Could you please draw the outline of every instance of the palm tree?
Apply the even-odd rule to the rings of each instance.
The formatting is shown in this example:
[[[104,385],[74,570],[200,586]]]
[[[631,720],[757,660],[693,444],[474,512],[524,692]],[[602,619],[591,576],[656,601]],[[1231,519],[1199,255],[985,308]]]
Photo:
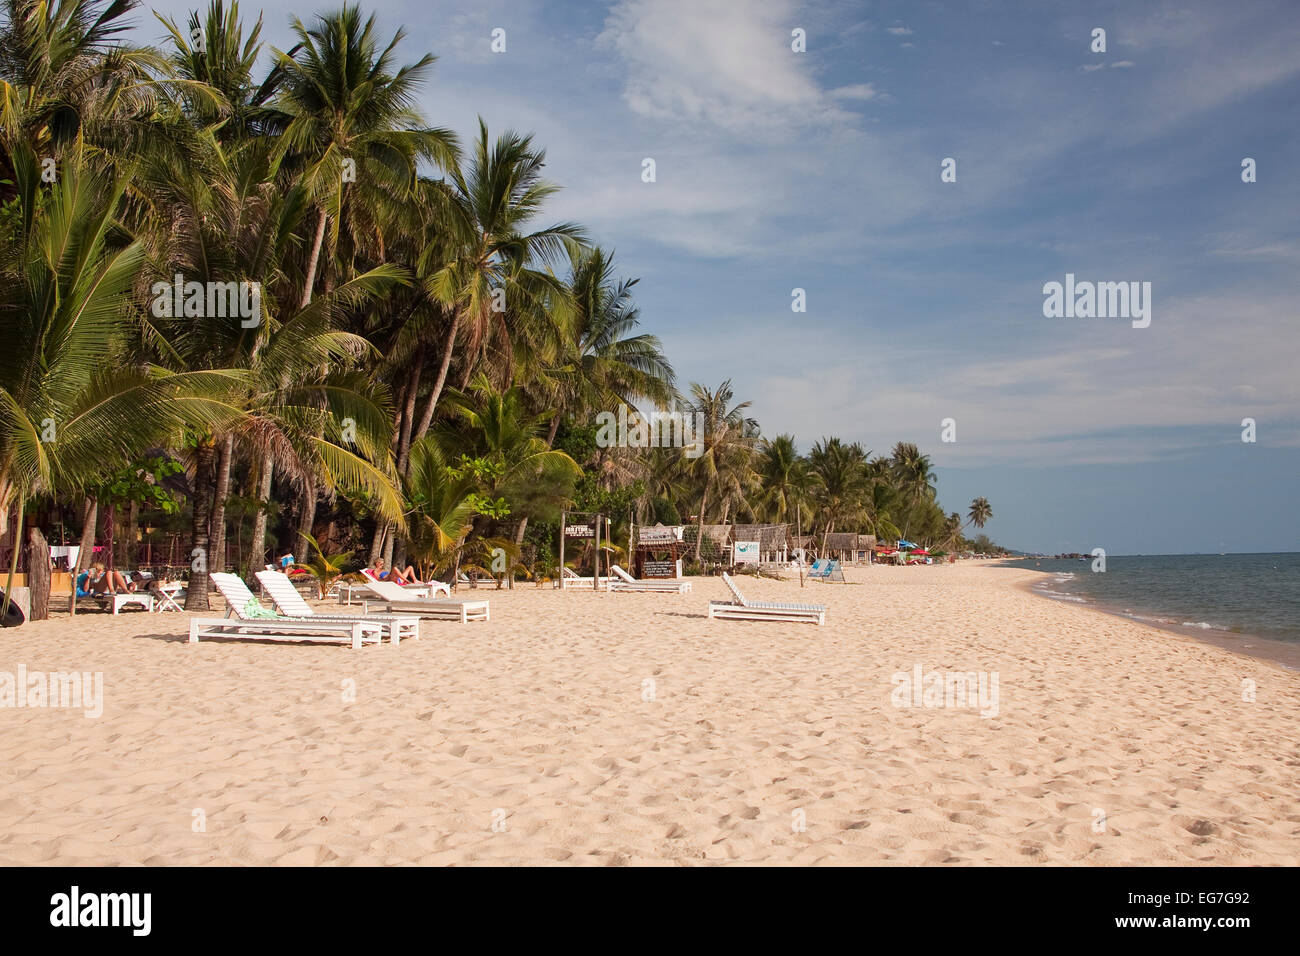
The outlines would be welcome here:
[[[572,258],[569,288],[573,306],[572,319],[565,330],[564,366],[553,371],[548,380],[558,394],[560,407],[551,425],[551,442],[562,413],[611,408],[621,402],[630,406],[645,402],[662,409],[677,400],[674,372],[656,335],[638,332],[641,314],[631,294],[639,279],[615,280],[612,255],[597,247],[577,250]]]
[[[437,439],[430,435],[412,444],[409,466],[404,482],[407,505],[408,547],[418,564],[421,576],[427,578],[455,565],[458,551],[473,526],[476,483],[472,474],[455,472],[449,468]]]
[[[935,493],[933,468],[929,457],[921,453],[915,444],[900,442],[895,445],[891,454],[891,464],[895,478],[908,503],[908,509],[902,534],[906,537],[916,514],[916,506],[926,499],[932,499]]]
[[[693,382],[687,412],[703,417],[697,419],[703,426],[700,434],[696,436],[697,447],[690,454],[700,451],[688,464],[702,485],[699,508],[695,560],[700,561],[705,517],[712,492],[724,503],[724,520],[727,506],[743,491],[752,474],[752,455],[759,429],[754,419],[743,414],[753,403],[746,401],[732,405],[735,396],[730,380],[726,380],[715,390]]]
[[[212,128],[218,141],[224,144],[248,141],[282,132],[289,118],[271,105],[285,74],[281,68],[274,66],[259,83],[253,76],[262,52],[260,38],[263,22],[260,16],[245,38],[237,1],[226,8],[222,0],[210,0],[205,16],[192,12],[186,30],[182,31],[173,20],[155,12],[155,16],[167,29],[174,43],[167,65],[167,76],[180,82],[178,92],[184,116],[198,128]],[[193,39],[196,30],[203,37],[201,45]]]
[[[991,507],[987,499],[981,496],[972,500],[966,524],[963,525],[959,514],[955,512],[950,515],[949,538],[944,542],[945,547],[958,536],[964,527],[972,524],[981,530],[993,515]],[[952,519],[956,519],[956,529],[951,528]]]
[[[126,180],[111,171],[89,172],[74,154],[56,182],[42,189],[40,161],[28,144],[11,142],[17,200],[17,230],[0,248],[0,317],[8,336],[0,358],[0,533],[6,528],[9,509],[17,504],[17,542],[27,499],[35,493],[88,487],[156,442],[195,422],[215,428],[227,420],[225,394],[239,381],[238,374],[202,373],[169,376],[127,359],[128,332],[134,324],[132,291],[144,266],[144,244],[124,236],[118,217]]]
[[[155,108],[167,99],[167,89],[153,79],[153,72],[164,70],[165,62],[157,50],[123,43],[123,36],[132,26],[125,18],[138,4],[138,0],[0,0],[0,125],[12,138],[24,140],[39,156],[62,159],[66,150],[86,150],[92,154],[104,150],[129,159],[157,145],[167,129],[155,122]],[[0,179],[9,178],[11,162],[0,152]]]
[[[425,408],[424,421],[430,421],[446,382],[458,338],[464,337],[461,385],[466,387],[486,346],[495,345],[501,355],[505,382],[510,379],[512,319],[547,302],[562,302],[567,294],[563,284],[551,274],[534,268],[533,264],[552,262],[586,240],[581,228],[571,223],[560,223],[529,232],[523,231],[558,187],[540,178],[546,153],[533,147],[531,138],[508,130],[491,145],[486,126],[480,118],[478,138],[465,166],[450,169],[440,221],[445,229],[443,241],[428,245],[425,255],[438,267],[430,270],[429,293],[451,312],[441,362]]]
[[[290,21],[298,43],[293,54],[275,50],[282,77],[274,105],[289,118],[279,142],[280,153],[302,169],[301,180],[318,214],[301,285],[300,308],[311,302],[328,224],[333,223],[331,246],[336,246],[345,211],[355,217],[357,229],[372,228],[409,199],[416,179],[417,164],[422,160],[452,168],[458,151],[455,137],[449,130],[424,127],[414,96],[436,59],[428,53],[415,63],[393,70],[394,50],[406,33],[400,29],[386,47],[380,48],[373,15],[363,22],[358,7],[345,4],[339,11],[319,16],[310,30],[296,16]],[[356,188],[352,197],[346,188],[353,177]],[[344,175],[355,168],[355,177]]]
[[[788,522],[792,514],[797,515],[807,498],[810,488],[810,475],[807,462],[798,455],[793,435],[781,435],[773,439],[764,439],[761,445],[758,470],[762,488],[761,507],[767,519],[779,523]]]
[[[260,290],[260,314],[247,319],[223,311],[184,316],[164,315],[149,319],[147,348],[172,369],[233,368],[246,369],[248,385],[231,403],[232,427],[220,433],[201,432],[193,435],[195,469],[192,549],[224,565],[224,510],[236,438],[259,464],[258,500],[267,500],[276,464],[300,483],[320,477],[328,488],[338,484],[366,487],[377,494],[383,511],[398,521],[401,505],[387,465],[387,416],[347,378],[347,366],[372,348],[366,340],[333,328],[342,311],[366,303],[401,279],[401,270],[386,264],[356,276],[296,312],[282,300],[296,301],[285,265],[308,203],[305,188],[278,186],[270,144],[263,140],[220,142],[209,132],[198,165],[179,167],[169,160],[145,164],[139,187],[155,225],[154,255],[160,277],[183,276],[187,281],[248,283]],[[206,568],[196,567],[187,594],[187,608],[207,607]],[[249,566],[259,565],[267,519],[262,511],[255,521]],[[343,441],[344,421],[353,422],[352,441]]]
[[[809,455],[809,463],[814,482],[811,495],[816,506],[817,519],[822,529],[822,553],[826,552],[826,536],[833,531],[837,524],[861,518],[863,510],[862,503],[870,487],[867,469],[868,453],[858,443],[846,444],[838,438],[828,438],[814,444]]]
[[[494,389],[485,376],[479,375],[469,393],[453,393],[453,418],[439,431],[444,447],[466,458],[480,459],[486,464],[481,482],[481,494],[490,499],[504,496],[511,513],[527,513],[541,507],[556,506],[568,495],[573,480],[581,475],[581,469],[566,452],[551,449],[541,436],[551,416],[549,412],[535,414],[527,411],[522,390],[516,387],[501,391]]]
[[[676,402],[675,375],[657,336],[639,332],[640,314],[631,293],[638,279],[615,280],[612,256],[598,247],[576,250],[571,260],[571,277],[567,286],[573,309],[557,316],[561,336],[560,365],[544,370],[535,386],[556,404],[545,443],[551,448],[563,415],[613,409],[619,403],[634,407],[645,401],[660,409]],[[516,527],[515,545],[523,542],[528,520],[525,516]]]

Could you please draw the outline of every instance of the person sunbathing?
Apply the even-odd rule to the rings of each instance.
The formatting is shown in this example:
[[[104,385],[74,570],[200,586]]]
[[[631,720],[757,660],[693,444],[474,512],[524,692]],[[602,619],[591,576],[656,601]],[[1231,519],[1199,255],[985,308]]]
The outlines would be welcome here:
[[[385,562],[381,559],[376,559],[371,569],[371,573],[379,580],[391,581],[400,585],[417,585],[422,583],[418,579],[412,566],[408,565],[404,570],[395,568],[385,571]]]
[[[103,563],[96,562],[78,577],[77,586],[78,596],[91,596],[116,593],[135,592],[136,585],[126,580],[119,570],[107,571]]]

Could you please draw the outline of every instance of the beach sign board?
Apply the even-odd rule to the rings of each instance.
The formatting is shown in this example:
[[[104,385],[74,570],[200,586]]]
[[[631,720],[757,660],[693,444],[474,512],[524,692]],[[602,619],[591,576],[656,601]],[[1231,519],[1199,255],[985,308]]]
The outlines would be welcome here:
[[[672,579],[679,577],[679,561],[673,560],[645,560],[642,565],[641,577],[648,579]]]
[[[594,538],[594,530],[591,524],[576,524],[572,525],[567,525],[565,529],[565,536],[573,538]]]
[[[760,541],[736,541],[734,545],[734,564],[741,564],[749,563],[754,564],[760,563]]]

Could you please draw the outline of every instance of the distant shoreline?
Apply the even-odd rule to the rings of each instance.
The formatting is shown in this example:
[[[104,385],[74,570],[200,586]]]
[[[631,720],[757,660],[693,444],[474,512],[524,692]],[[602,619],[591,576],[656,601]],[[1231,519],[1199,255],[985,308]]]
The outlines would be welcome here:
[[[1252,659],[1275,664],[1289,671],[1300,671],[1300,646],[1248,633],[1229,632],[1216,629],[1211,631],[1151,621],[1120,609],[1091,600],[1085,601],[1043,592],[1039,586],[1042,580],[1053,577],[1053,572],[1035,570],[1028,568],[1016,568],[1035,574],[1035,580],[1017,582],[1016,585],[1042,599],[1098,612],[1167,633],[1171,633]]]

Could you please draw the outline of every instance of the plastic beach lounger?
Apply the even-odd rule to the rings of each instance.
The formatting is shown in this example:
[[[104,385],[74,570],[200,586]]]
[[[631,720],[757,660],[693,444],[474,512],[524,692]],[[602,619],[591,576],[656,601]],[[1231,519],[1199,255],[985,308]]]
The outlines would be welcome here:
[[[238,576],[222,572],[210,572],[209,576],[227,602],[227,618],[195,618],[190,621],[189,643],[196,643],[203,637],[232,637],[279,641],[347,642],[356,650],[366,643],[377,643],[381,640],[383,628],[380,623],[359,617],[349,621],[317,621],[310,618],[261,617],[250,613],[250,607],[268,614]]]
[[[821,626],[825,623],[826,607],[820,605],[780,602],[754,602],[746,599],[728,574],[724,573],[722,577],[735,597],[736,602],[722,602],[710,601],[708,618],[726,618],[756,620],[781,620],[814,623]]]
[[[380,624],[389,637],[391,643],[399,643],[402,638],[419,639],[419,617],[415,615],[377,615],[319,614],[306,602],[287,576],[278,571],[266,570],[256,572],[256,576],[280,613],[288,617],[308,619],[315,621],[338,621],[349,622],[361,620]]]
[[[427,618],[448,618],[458,620],[463,623],[480,620],[489,621],[489,605],[487,600],[471,601],[454,601],[438,599],[414,599],[399,586],[391,582],[372,581],[369,588],[381,597],[379,602],[365,601],[362,606],[364,613],[370,614],[372,604],[390,614],[400,613],[415,614]]]

